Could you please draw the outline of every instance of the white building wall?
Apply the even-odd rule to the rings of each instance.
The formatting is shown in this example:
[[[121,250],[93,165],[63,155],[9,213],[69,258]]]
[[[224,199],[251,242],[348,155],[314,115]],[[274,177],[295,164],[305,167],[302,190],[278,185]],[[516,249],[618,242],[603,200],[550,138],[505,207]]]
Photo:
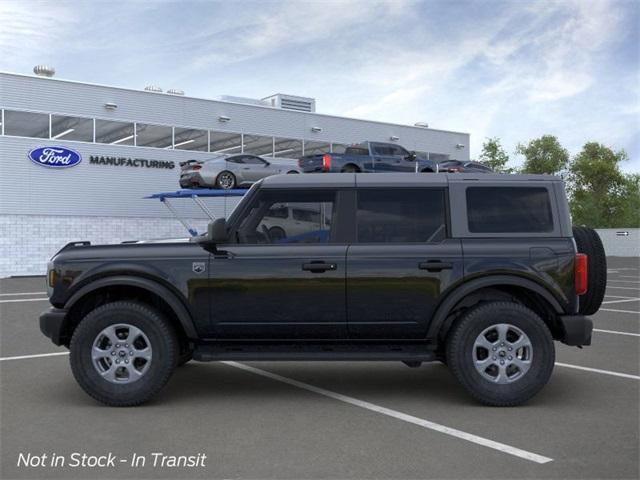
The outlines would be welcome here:
[[[32,138],[1,135],[0,140],[0,276],[43,274],[50,257],[67,242],[86,240],[96,243],[111,243],[137,239],[148,239],[185,236],[185,230],[159,201],[142,198],[154,193],[178,190],[179,161],[210,158],[212,154],[203,152]],[[469,134],[345,118],[334,116],[163,94],[30,76],[0,73],[0,108],[56,114],[250,134],[347,144],[366,140],[388,142],[392,136],[398,138],[397,143],[411,150],[449,154],[452,158],[469,159]],[[47,146],[60,146],[74,150],[82,156],[82,162],[72,168],[61,169],[45,168],[30,161],[27,156],[29,150]],[[97,165],[90,163],[90,155],[169,161],[175,162],[175,169]],[[206,216],[189,200],[176,200],[174,204],[181,216],[189,218],[201,230],[206,223]],[[228,215],[238,201],[237,197],[204,201],[216,217]],[[105,103],[117,103],[117,110],[107,110]],[[219,116],[229,117],[229,122],[219,122]],[[311,127],[319,127],[322,131],[312,132]]]
[[[130,217],[102,217],[34,215],[0,215],[0,278],[18,275],[45,275],[47,262],[58,250],[71,241],[89,241],[93,244],[110,244],[130,240],[146,240],[164,238],[188,238],[186,230],[177,220],[168,218]],[[201,232],[205,231],[207,220],[190,218],[189,223]]]
[[[596,229],[604,245],[607,256],[634,257],[640,257],[640,229],[634,228],[620,228],[616,229]]]

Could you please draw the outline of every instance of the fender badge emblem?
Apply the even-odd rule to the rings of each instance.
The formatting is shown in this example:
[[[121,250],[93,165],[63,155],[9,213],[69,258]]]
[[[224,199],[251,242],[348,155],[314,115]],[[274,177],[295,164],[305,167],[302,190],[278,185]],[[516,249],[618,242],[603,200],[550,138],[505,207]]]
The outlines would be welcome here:
[[[193,272],[199,274],[204,272],[206,268],[204,262],[193,262],[192,267]]]

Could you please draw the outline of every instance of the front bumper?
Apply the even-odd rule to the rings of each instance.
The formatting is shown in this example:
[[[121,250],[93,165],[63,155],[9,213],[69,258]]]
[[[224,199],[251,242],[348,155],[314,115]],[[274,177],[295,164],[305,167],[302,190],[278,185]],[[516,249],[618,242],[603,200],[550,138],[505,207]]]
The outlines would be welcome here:
[[[67,344],[68,340],[66,337],[66,319],[67,311],[62,309],[52,308],[42,313],[39,318],[40,328],[41,332],[46,336],[51,339],[54,344],[59,345]]]
[[[591,339],[593,327],[593,323],[591,319],[581,315],[573,315],[569,316],[562,316],[558,317],[562,332],[561,342],[571,346],[591,345]]]

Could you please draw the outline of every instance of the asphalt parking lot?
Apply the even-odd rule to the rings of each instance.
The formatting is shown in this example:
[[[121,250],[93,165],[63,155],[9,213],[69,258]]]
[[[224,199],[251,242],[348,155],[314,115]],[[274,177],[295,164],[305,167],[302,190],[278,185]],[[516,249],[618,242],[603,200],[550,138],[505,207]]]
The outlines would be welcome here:
[[[549,384],[527,406],[505,409],[484,407],[475,403],[461,388],[443,365],[433,363],[412,370],[399,363],[191,363],[177,370],[167,386],[153,401],[142,407],[122,409],[103,407],[85,394],[73,380],[64,349],[57,348],[39,333],[37,317],[46,307],[43,278],[0,279],[0,478],[302,478],[639,478],[640,384],[640,261],[636,258],[610,258],[607,296],[602,309],[593,318],[595,326],[593,345],[582,350],[557,344],[557,364]],[[184,467],[152,466],[153,453],[172,455],[207,455],[203,466]],[[113,467],[70,467],[68,459],[73,452],[97,455],[112,453],[119,459]],[[65,467],[17,466],[20,455],[62,455],[68,460]],[[145,467],[130,464],[133,453],[146,459]]]

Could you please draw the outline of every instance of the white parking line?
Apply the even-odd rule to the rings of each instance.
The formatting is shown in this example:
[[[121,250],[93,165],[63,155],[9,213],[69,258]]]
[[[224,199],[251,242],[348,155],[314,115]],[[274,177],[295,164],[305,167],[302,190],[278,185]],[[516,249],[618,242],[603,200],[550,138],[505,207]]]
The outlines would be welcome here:
[[[391,417],[416,425],[496,450],[540,464],[551,462],[553,459],[498,442],[413,416],[368,402],[318,387],[237,362],[224,361],[223,364],[240,369],[321,395],[371,411]]]
[[[638,279],[639,278],[638,275],[631,276],[627,275],[620,275],[617,277],[622,278]]]
[[[558,366],[580,370],[597,373],[606,374],[608,375],[637,380],[640,380],[640,376],[623,373],[611,371],[579,366],[575,365],[556,362],[555,365]]]
[[[43,301],[47,301],[49,300],[48,296],[43,298],[23,299],[0,300],[0,303],[15,303],[24,302]]]
[[[18,296],[31,295],[46,294],[46,292],[22,292],[18,293],[4,293],[0,294],[0,296]]]
[[[593,331],[596,332],[606,333],[622,335],[640,337],[640,334],[636,333],[626,332],[616,331],[601,329],[595,329],[594,327]]]
[[[619,283],[640,284],[640,281],[628,280],[621,280],[613,279],[609,279],[608,278],[607,283],[612,282]]]
[[[602,304],[622,303],[625,302],[637,301],[640,300],[640,298],[626,298],[628,299],[611,300],[607,301],[603,301]]]
[[[626,313],[640,315],[640,312],[636,311],[624,310],[614,309],[600,308],[599,311],[615,312],[620,313]]]
[[[631,290],[640,291],[640,287],[623,287],[619,286],[611,285],[608,284],[606,288],[608,289],[612,289]]]
[[[26,359],[37,358],[56,356],[68,355],[70,353],[67,351],[63,352],[59,352],[42,354],[26,355],[21,356],[3,357],[0,358],[0,361],[6,361]]]

